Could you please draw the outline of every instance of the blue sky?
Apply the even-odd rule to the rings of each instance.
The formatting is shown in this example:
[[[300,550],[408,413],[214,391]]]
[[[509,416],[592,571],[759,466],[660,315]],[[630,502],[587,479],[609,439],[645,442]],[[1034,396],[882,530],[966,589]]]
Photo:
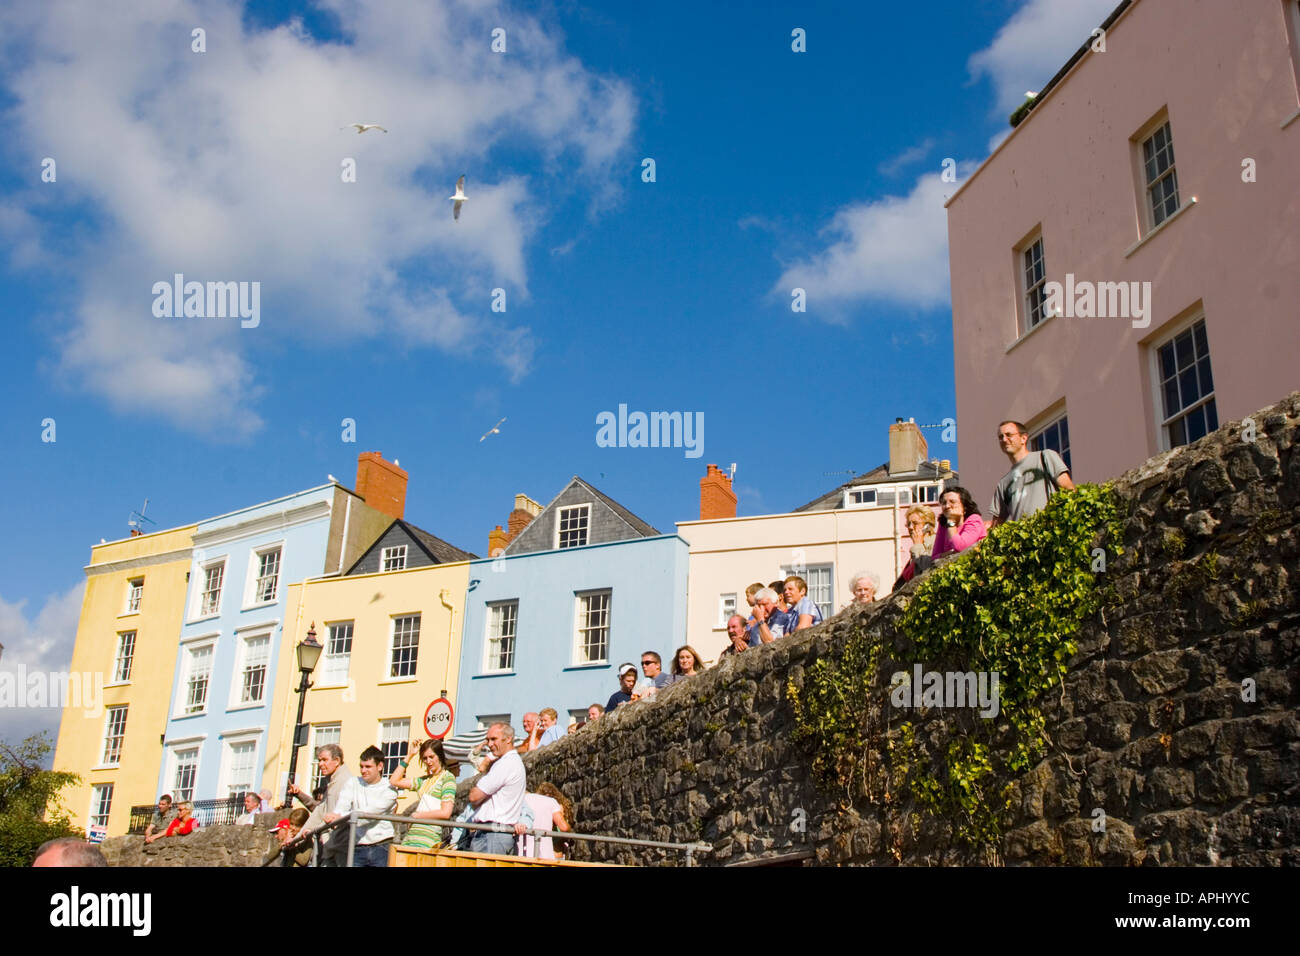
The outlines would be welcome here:
[[[520,491],[546,503],[577,473],[663,531],[698,515],[698,482],[706,463],[736,464],[741,514],[782,512],[887,459],[887,425],[900,415],[927,424],[955,416],[948,283],[942,159],[955,158],[962,178],[988,155],[1026,89],[1040,89],[1116,0],[937,0],[923,15],[903,4],[550,3],[543,8],[464,2],[173,2],[99,6],[57,1],[0,8],[0,104],[8,134],[0,145],[0,291],[9,343],[0,356],[7,395],[0,433],[11,460],[0,476],[7,543],[0,595],[1,666],[66,667],[90,545],[126,535],[128,514],[146,499],[159,528],[179,525],[322,483],[329,472],[351,486],[358,451],[378,449],[410,471],[407,519],[477,554]],[[152,286],[179,271],[189,279],[260,282],[260,325],[242,329],[236,319],[154,317]],[[595,417],[624,403],[632,410],[704,413],[704,452],[597,447]],[[446,198],[463,172],[470,200],[455,223]],[[0,714],[0,734],[31,721],[35,715]],[[357,120],[387,127],[361,136],[337,128]],[[792,287],[806,289],[807,313],[791,312]],[[356,444],[341,442],[342,418],[356,419]],[[957,455],[930,430],[932,458]],[[356,160],[357,182],[341,182],[343,159]],[[192,28],[205,29],[206,53],[192,52]],[[807,52],[792,52],[792,29],[805,30]],[[41,182],[44,158],[56,160],[56,182]],[[494,288],[506,290],[506,312],[490,310]],[[506,52],[490,50],[494,28],[505,29]],[[654,159],[656,182],[642,182],[642,159]],[[56,442],[41,441],[45,418],[56,420]],[[478,437],[504,415],[500,436]]]

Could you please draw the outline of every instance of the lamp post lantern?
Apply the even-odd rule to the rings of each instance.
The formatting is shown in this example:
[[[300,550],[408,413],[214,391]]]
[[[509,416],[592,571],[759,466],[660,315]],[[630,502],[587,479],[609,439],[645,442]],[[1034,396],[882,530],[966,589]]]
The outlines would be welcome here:
[[[292,788],[296,779],[296,763],[299,749],[306,744],[307,727],[303,723],[306,690],[311,686],[310,678],[324,648],[317,640],[313,621],[310,626],[305,639],[297,645],[296,652],[300,676],[300,681],[296,691],[299,696],[299,702],[295,727],[295,731],[286,791],[285,803],[286,807],[292,804]]]

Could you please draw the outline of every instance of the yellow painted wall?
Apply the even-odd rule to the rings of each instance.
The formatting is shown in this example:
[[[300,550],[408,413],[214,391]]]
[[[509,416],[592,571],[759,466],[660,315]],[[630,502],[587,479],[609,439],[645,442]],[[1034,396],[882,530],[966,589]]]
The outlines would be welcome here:
[[[155,789],[162,755],[161,736],[165,726],[187,586],[194,525],[98,545],[93,546],[70,672],[94,674],[104,682],[101,706],[64,706],[57,742],[53,768],[79,773],[82,783],[64,790],[61,797],[74,823],[84,829],[89,823],[92,784],[115,784],[107,831],[111,836],[124,834],[129,826],[130,806],[155,803]],[[119,705],[129,706],[120,761],[115,767],[102,767],[106,715],[104,708]],[[137,631],[129,682],[112,684],[119,632]],[[139,613],[126,614],[129,580],[141,577],[145,580]]]
[[[469,563],[460,562],[395,572],[312,580],[289,586],[287,612],[272,715],[272,734],[261,786],[270,788],[280,801],[288,771],[298,701],[296,649],[314,621],[318,641],[327,645],[330,624],[353,620],[353,642],[348,684],[327,686],[322,677],[326,663],[323,655],[305,702],[304,723],[342,722],[341,746],[348,766],[355,773],[359,751],[378,742],[381,719],[408,718],[411,737],[424,737],[422,722],[425,709],[444,691],[455,704]],[[392,618],[416,613],[422,616],[415,678],[394,679],[389,676]],[[305,788],[310,781],[313,762],[306,746],[298,754],[297,782]],[[451,611],[441,603],[440,595],[453,607]]]

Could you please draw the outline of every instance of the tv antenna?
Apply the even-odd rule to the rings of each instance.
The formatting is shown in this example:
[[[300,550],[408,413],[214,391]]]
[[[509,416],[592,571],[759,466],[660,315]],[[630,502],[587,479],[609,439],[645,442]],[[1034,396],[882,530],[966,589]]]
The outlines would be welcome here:
[[[145,524],[153,525],[157,524],[154,520],[146,516],[145,512],[150,499],[146,498],[142,506],[139,510],[133,510],[129,516],[128,524],[134,534],[145,534],[144,527]]]

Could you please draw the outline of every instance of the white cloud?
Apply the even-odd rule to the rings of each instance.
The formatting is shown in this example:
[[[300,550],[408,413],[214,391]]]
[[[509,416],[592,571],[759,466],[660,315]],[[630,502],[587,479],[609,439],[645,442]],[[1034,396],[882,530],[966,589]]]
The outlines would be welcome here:
[[[880,173],[887,176],[894,176],[903,169],[925,158],[934,147],[936,141],[932,138],[927,138],[921,142],[910,147],[898,154],[880,163],[877,168]]]
[[[25,601],[9,602],[0,597],[0,643],[4,648],[0,663],[0,671],[16,675],[35,672],[65,672],[70,665],[82,603],[85,582],[79,582],[65,592],[49,597],[35,618],[28,620]],[[62,710],[56,708],[0,707],[0,737],[14,743],[33,733],[49,730],[52,740],[57,731]]]
[[[787,267],[772,292],[787,298],[795,287],[806,289],[808,313],[815,316],[823,306],[835,307],[854,300],[875,300],[923,308],[941,307],[949,301],[946,212],[942,204],[960,184],[942,182],[940,172],[922,175],[906,197],[894,196],[850,205],[838,211],[821,233],[830,239],[830,246],[806,260]]]
[[[999,31],[990,45],[971,56],[967,65],[973,79],[988,76],[994,85],[997,113],[1007,115],[1024,100],[1026,91],[1040,91],[1118,4],[1118,0],[1028,0]]]
[[[564,202],[610,203],[616,177],[610,172],[628,142],[636,112],[632,93],[623,82],[591,74],[536,19],[468,0],[392,4],[375,0],[320,0],[340,17],[347,44],[316,42],[297,23],[247,34],[234,0],[169,0],[144,6],[52,1],[0,7],[0,66],[15,102],[6,115],[13,153],[56,158],[58,183],[35,182],[0,211],[0,237],[24,244],[10,264],[22,266],[56,248],[38,226],[54,213],[86,223],[74,248],[61,243],[58,262],[41,262],[74,287],[79,303],[62,320],[57,369],[61,378],[101,395],[120,411],[161,415],[183,426],[240,437],[257,430],[259,383],[251,357],[272,342],[319,344],[384,336],[398,346],[492,355],[515,378],[527,373],[534,343],[528,329],[481,317],[492,286],[509,286],[511,297],[527,296],[526,249],[541,223]],[[261,281],[261,326],[252,330],[221,320],[152,317],[152,284],[180,271],[189,279]],[[458,175],[466,173],[469,201],[455,223],[447,199]],[[490,52],[491,29],[508,27],[508,54]],[[199,24],[207,31],[207,53],[191,53],[190,30]],[[525,170],[494,165],[501,146],[528,165]],[[390,133],[339,131],[353,121],[381,123]],[[357,183],[344,184],[340,176],[343,158],[356,159]]]

